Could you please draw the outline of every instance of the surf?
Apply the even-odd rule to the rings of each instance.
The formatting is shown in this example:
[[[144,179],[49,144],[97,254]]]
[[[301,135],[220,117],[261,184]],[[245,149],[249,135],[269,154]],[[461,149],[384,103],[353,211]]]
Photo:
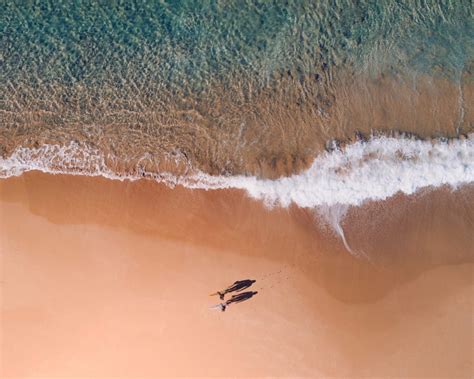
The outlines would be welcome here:
[[[169,172],[149,172],[140,166],[140,161],[127,172],[114,171],[110,166],[110,162],[118,159],[102,153],[98,148],[72,142],[65,146],[55,145],[44,145],[37,148],[18,147],[10,156],[0,159],[0,178],[20,175],[24,172],[35,170],[53,174],[63,174],[101,176],[115,180],[136,180],[144,178],[152,179],[170,186],[180,185],[192,189],[210,190],[229,189],[240,189],[246,191],[249,196],[262,201],[269,207],[287,207],[293,204],[303,208],[329,207],[341,205],[346,206],[359,206],[370,200],[384,200],[399,192],[410,195],[422,188],[448,185],[454,189],[463,184],[474,182],[474,133],[462,139],[444,140],[419,140],[411,138],[373,137],[366,141],[358,141],[341,148],[319,154],[308,169],[298,174],[277,179],[267,179],[243,175],[215,176],[190,168],[188,173],[180,175]]]
[[[368,258],[364,252],[353,249],[344,232],[343,221],[349,208],[361,206],[368,201],[382,201],[400,193],[411,195],[424,188],[446,186],[455,189],[462,185],[474,182],[474,133],[465,138],[452,140],[419,140],[411,138],[374,137],[366,141],[358,141],[341,148],[336,148],[316,156],[309,169],[298,174],[277,179],[265,179],[252,176],[214,176],[188,167],[187,173],[180,175],[170,172],[152,172],[145,169],[142,163],[144,159],[149,161],[151,157],[136,160],[136,164],[126,172],[116,170],[118,158],[102,152],[97,148],[75,142],[64,145],[44,145],[37,148],[19,147],[9,157],[0,159],[0,178],[5,178],[36,170],[52,174],[99,176],[114,180],[128,180],[151,179],[171,187],[179,185],[190,189],[207,190],[241,189],[251,197],[263,202],[267,208],[296,206],[311,209],[322,217],[340,239],[349,253],[360,258]]]

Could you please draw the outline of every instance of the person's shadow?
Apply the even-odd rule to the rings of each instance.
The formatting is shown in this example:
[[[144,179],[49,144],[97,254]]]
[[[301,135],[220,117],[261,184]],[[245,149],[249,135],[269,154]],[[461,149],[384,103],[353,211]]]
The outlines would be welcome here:
[[[254,296],[259,292],[255,291],[248,291],[246,292],[240,293],[236,295],[234,295],[228,300],[223,303],[219,304],[219,306],[222,312],[224,312],[228,306],[234,303],[239,303],[248,300]]]
[[[230,299],[226,301],[226,304],[227,306],[233,303],[238,303],[249,300],[251,298],[257,294],[259,293],[256,291],[248,291],[246,292],[240,293],[236,295],[233,295]]]
[[[240,292],[248,288],[253,285],[256,281],[257,280],[248,279],[236,281],[231,285],[222,291],[219,291],[210,295],[219,295],[220,299],[224,300],[225,295],[232,292]]]
[[[234,284],[229,287],[224,291],[227,293],[234,292],[240,292],[246,289],[253,285],[252,284],[256,282],[256,280],[246,279],[245,280],[241,280],[234,282]]]
[[[211,296],[218,295],[222,301],[225,295],[232,292],[238,292],[229,299],[211,308],[220,308],[224,312],[229,305],[235,303],[239,303],[248,300],[254,296],[259,292],[253,291],[240,292],[246,289],[253,285],[257,280],[246,279],[244,280],[240,280],[235,282],[224,290],[211,294]]]

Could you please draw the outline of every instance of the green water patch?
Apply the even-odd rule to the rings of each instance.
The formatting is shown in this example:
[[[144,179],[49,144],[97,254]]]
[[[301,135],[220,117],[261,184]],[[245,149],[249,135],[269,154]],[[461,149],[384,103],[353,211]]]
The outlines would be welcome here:
[[[198,93],[212,82],[226,83],[236,77],[246,77],[256,84],[264,86],[272,80],[274,73],[290,71],[302,77],[328,69],[342,68],[375,74],[390,71],[399,73],[410,72],[443,75],[456,78],[473,57],[474,28],[471,1],[280,1],[150,1],[144,2],[122,1],[46,1],[26,2],[4,1],[0,3],[0,52],[2,85],[39,87],[44,90],[54,82],[68,86],[100,86],[106,83],[118,89],[133,86],[184,90]]]

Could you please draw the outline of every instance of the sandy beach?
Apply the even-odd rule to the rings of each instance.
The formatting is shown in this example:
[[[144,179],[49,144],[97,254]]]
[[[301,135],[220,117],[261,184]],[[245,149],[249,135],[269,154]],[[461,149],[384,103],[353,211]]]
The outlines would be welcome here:
[[[349,1],[123,1],[115,2],[52,0],[18,2],[6,0],[0,7],[0,378],[158,378],[162,377],[454,378],[474,378],[474,65],[472,1]],[[231,291],[221,300],[217,294],[241,282],[249,284],[241,292]]]
[[[372,235],[375,248],[386,247],[377,260],[362,239],[356,240],[357,229],[347,228],[347,239],[371,255],[371,262],[351,256],[337,237],[320,226],[312,212],[294,208],[270,210],[238,191],[191,191],[179,187],[171,189],[150,181],[122,182],[96,178],[31,173],[1,181],[1,225],[1,377],[76,377],[239,376],[244,377],[283,376],[333,377],[337,376],[470,377],[473,371],[472,346],[473,268],[472,237],[457,225],[459,235],[448,245],[457,252],[450,255],[443,244],[453,220],[449,217],[450,197],[469,199],[470,189],[453,194],[443,190],[414,199],[396,198],[398,216],[389,221],[374,210],[376,205],[348,214],[347,223],[369,217],[389,224],[411,219],[410,210],[418,215],[416,231],[404,222],[405,257],[392,246],[399,229],[377,239],[375,231],[367,227],[366,239]],[[220,301],[208,295],[240,279],[256,279],[251,289],[259,293],[247,301],[230,305],[226,312],[209,308]],[[431,223],[428,228],[438,239],[429,239],[420,223],[433,196],[443,209],[446,222]],[[463,208],[470,220],[463,228],[472,228],[471,208]],[[409,244],[419,253],[418,259],[411,260]]]

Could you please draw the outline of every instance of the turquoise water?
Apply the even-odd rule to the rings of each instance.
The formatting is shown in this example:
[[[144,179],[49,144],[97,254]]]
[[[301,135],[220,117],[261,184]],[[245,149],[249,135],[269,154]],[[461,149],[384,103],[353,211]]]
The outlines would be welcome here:
[[[73,1],[1,2],[0,10],[2,85],[41,87],[58,82],[69,87],[80,84],[91,86],[111,83],[118,88],[134,83],[152,88],[164,86],[173,89],[184,88],[191,91],[200,91],[211,82],[231,80],[236,76],[246,76],[264,85],[277,72],[291,70],[302,75],[320,72],[321,66],[333,68],[343,66],[360,69],[414,71],[457,76],[473,59],[474,26],[471,1],[451,1],[188,1],[107,2]]]

